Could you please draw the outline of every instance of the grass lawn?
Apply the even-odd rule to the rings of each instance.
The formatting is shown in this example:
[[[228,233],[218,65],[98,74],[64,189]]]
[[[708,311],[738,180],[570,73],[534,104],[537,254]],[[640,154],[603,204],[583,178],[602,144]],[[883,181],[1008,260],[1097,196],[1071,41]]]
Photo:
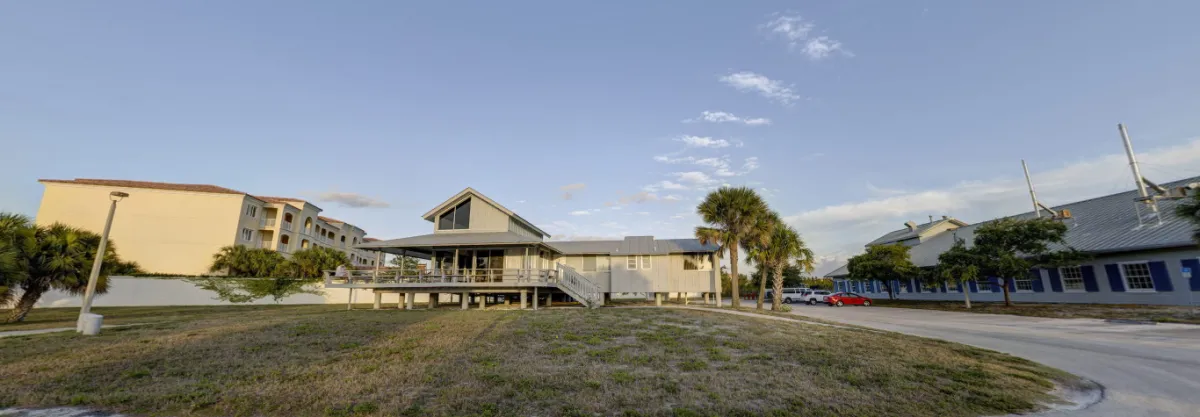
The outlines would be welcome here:
[[[957,344],[906,336],[783,322],[702,311],[662,309],[567,309],[534,311],[463,311],[449,308],[431,311],[345,311],[343,306],[205,307],[174,315],[137,308],[96,309],[106,316],[153,324],[108,330],[98,337],[77,336],[73,332],[0,338],[0,408],[72,405],[143,415],[224,416],[278,415],[303,416],[448,415],[642,415],[969,416],[1027,412],[1052,399],[1047,393],[1056,384],[1074,384],[1075,377],[1016,357]],[[72,311],[35,310],[30,318],[41,323],[74,322]]]
[[[1183,306],[1088,304],[1015,303],[1010,307],[1006,307],[1001,303],[972,301],[972,309],[965,309],[963,301],[939,301],[893,300],[874,298],[874,304],[878,306],[993,314],[1002,314],[1037,317],[1062,318],[1128,319],[1172,323],[1181,323],[1200,324],[1200,314],[1194,313],[1198,310]]]

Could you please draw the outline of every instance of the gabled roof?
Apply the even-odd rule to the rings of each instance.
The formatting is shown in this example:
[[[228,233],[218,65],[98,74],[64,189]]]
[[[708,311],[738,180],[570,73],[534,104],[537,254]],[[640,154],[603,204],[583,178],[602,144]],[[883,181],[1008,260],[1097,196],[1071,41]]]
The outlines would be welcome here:
[[[40,179],[38,181],[44,183],[53,183],[87,185],[165,190],[209,193],[224,194],[236,194],[247,195],[243,192],[218,186],[206,184],[188,184],[121,180],[93,179],[77,178],[72,180]]]
[[[415,236],[397,239],[368,242],[355,246],[360,249],[397,248],[425,248],[447,246],[525,244],[545,243],[540,239],[526,236],[511,232],[473,232],[471,233],[441,233]]]
[[[514,212],[496,202],[470,187],[466,188],[429,211],[422,216],[427,221],[434,221],[434,216],[446,209],[458,203],[467,196],[471,196],[479,199],[495,207],[507,215],[521,223],[523,225],[539,233],[545,237],[550,237],[550,234],[544,231]]]
[[[1093,254],[1113,253],[1196,246],[1196,242],[1192,240],[1192,233],[1197,226],[1175,214],[1175,207],[1180,204],[1180,200],[1160,200],[1158,204],[1162,225],[1157,224],[1157,219],[1148,216],[1139,224],[1135,207],[1135,198],[1140,197],[1135,189],[1124,192],[1052,207],[1056,211],[1069,210],[1073,218],[1060,220],[1069,227],[1064,241],[1067,245],[1081,251]],[[952,246],[956,237],[964,240],[968,246],[972,246],[975,229],[989,222],[981,222],[933,236],[910,249],[910,260],[920,268],[937,265],[937,257]],[[1168,189],[1200,181],[1200,177],[1191,177],[1160,185]],[[1018,219],[1028,219],[1036,216],[1031,211],[1008,217]],[[834,276],[846,274],[845,265],[826,275]],[[1142,213],[1150,213],[1144,207]]]
[[[968,225],[966,223],[954,218],[944,218],[927,223],[916,225],[915,229],[911,229],[907,227],[890,232],[868,243],[867,246],[893,243],[905,240],[919,237],[933,227],[947,223],[951,223],[960,227]]]
[[[616,255],[648,255],[699,252],[716,252],[719,247],[713,244],[703,245],[696,239],[656,239],[652,236],[629,236],[622,240],[572,241],[555,241],[546,243],[563,253],[569,255],[599,254]]]

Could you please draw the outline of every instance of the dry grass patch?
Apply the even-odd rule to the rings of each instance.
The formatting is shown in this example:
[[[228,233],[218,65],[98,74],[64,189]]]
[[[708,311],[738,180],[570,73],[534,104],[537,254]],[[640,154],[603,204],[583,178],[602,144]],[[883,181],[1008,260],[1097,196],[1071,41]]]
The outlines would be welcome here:
[[[659,309],[626,309],[523,311],[341,311],[337,306],[308,306],[209,314],[107,332],[92,339],[68,333],[0,339],[0,406],[76,405],[144,415],[225,416],[280,415],[313,416],[440,415],[850,415],[964,416],[1005,414],[1035,409],[1055,383],[1071,383],[1074,377],[1012,356],[955,344],[911,337],[756,319],[702,311]]]
[[[989,302],[972,302],[972,309],[966,309],[962,301],[931,301],[875,299],[874,304],[879,306],[994,314],[1003,314],[1036,317],[1059,318],[1082,318],[1138,320],[1171,323],[1179,323],[1200,324],[1200,310],[1185,306],[1133,305],[1090,304],[1015,303],[1010,307],[1005,307],[1003,303]]]

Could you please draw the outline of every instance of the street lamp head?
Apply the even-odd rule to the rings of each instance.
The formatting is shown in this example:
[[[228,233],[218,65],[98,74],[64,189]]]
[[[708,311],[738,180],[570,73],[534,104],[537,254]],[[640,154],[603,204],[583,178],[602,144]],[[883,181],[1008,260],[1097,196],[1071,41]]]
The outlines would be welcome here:
[[[114,191],[110,193],[110,199],[114,201],[119,201],[124,198],[129,197],[129,194],[124,192]]]

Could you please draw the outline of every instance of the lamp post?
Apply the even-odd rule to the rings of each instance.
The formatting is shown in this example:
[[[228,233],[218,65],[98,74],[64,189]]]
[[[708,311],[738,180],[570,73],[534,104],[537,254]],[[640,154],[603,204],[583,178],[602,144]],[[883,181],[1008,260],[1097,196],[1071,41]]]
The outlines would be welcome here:
[[[86,291],[77,324],[77,330],[83,332],[83,320],[86,314],[89,314],[96,288],[106,249],[108,238],[115,213],[117,203],[124,198],[129,197],[129,194],[117,191],[112,191],[109,196],[111,203],[105,225],[89,277]]]

